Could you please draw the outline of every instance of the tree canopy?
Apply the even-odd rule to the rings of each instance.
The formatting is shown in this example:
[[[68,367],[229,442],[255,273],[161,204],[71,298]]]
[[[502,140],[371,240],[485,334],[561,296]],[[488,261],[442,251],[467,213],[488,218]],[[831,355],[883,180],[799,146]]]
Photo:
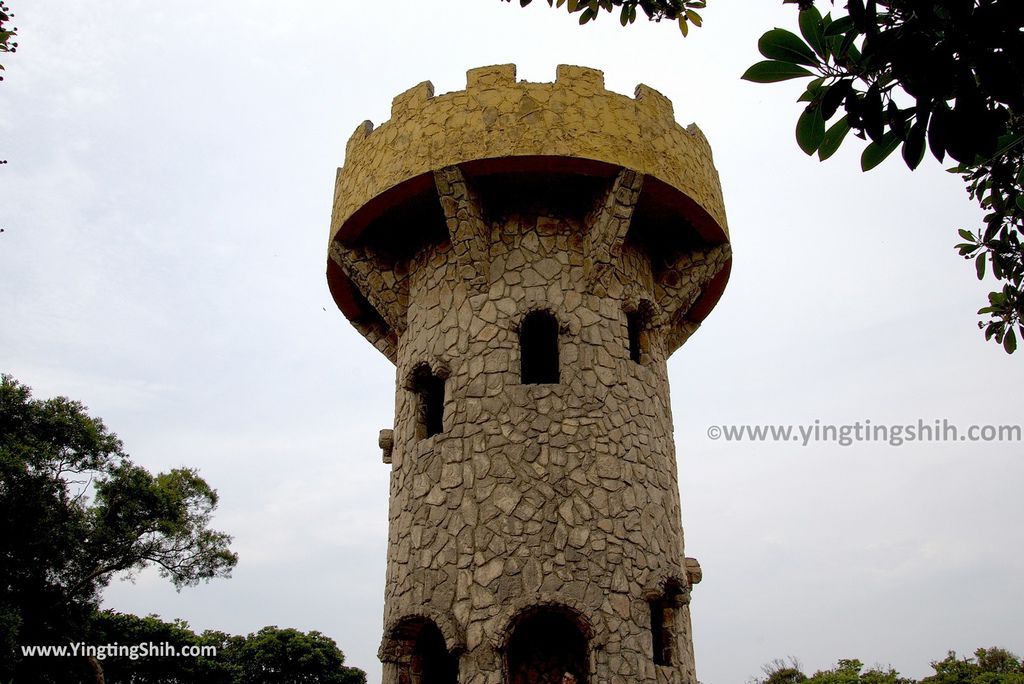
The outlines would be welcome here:
[[[0,53],[13,53],[17,51],[18,43],[11,40],[17,35],[17,29],[10,25],[10,21],[14,16],[10,11],[5,2],[0,1]],[[0,64],[0,71],[4,70],[3,64]],[[2,74],[0,74],[0,80],[4,80]]]
[[[154,475],[130,461],[120,440],[80,403],[61,397],[45,400],[34,400],[28,387],[5,375],[0,382],[0,539],[0,633],[0,681],[39,664],[44,658],[20,659],[16,645],[66,643],[84,636],[104,588],[115,575],[128,575],[153,565],[178,588],[229,575],[238,558],[229,548],[230,536],[209,528],[218,495],[194,470],[181,468]]]
[[[934,674],[921,680],[917,684],[1024,684],[1024,662],[1014,654],[1002,648],[981,648],[976,651],[974,658],[959,658],[951,651],[944,660],[931,663]],[[763,677],[753,679],[750,684],[916,684],[915,680],[904,677],[890,667],[874,667],[867,669],[861,661],[853,659],[840,659],[835,668],[818,671],[809,677],[802,672],[798,662],[792,659],[788,662],[778,659],[762,667]]]
[[[802,151],[823,161],[833,155],[850,133],[866,142],[861,158],[862,170],[871,170],[899,148],[907,167],[916,169],[929,150],[940,163],[949,158],[956,162],[951,171],[963,176],[969,196],[985,210],[984,227],[974,230],[959,228],[958,253],[974,262],[979,280],[991,272],[1001,287],[989,294],[987,305],[978,310],[985,338],[1000,343],[1008,354],[1016,351],[1018,334],[1024,338],[1024,251],[1020,239],[1024,221],[1024,12],[1020,12],[1020,0],[939,0],[927,4],[910,0],[846,0],[844,14],[821,13],[813,0],[782,0],[799,6],[798,33],[778,27],[763,34],[757,47],[765,59],[750,67],[742,77],[761,84],[806,77],[809,81],[801,100],[807,102],[796,123],[796,140]],[[706,4],[681,0],[548,0],[549,5],[565,6],[585,24],[603,12],[618,12],[623,26],[635,20],[637,6],[652,20],[677,19],[684,36],[689,26],[703,23],[695,11]]]
[[[196,682],[207,684],[366,684],[366,674],[361,669],[344,666],[345,656],[333,640],[316,631],[302,632],[296,629],[268,626],[246,636],[239,636],[211,630],[197,634],[182,620],[167,622],[155,616],[141,617],[109,611],[96,613],[93,623],[93,639],[98,643],[139,644],[143,643],[170,644],[180,651],[185,647],[216,647],[216,654],[193,657],[150,657],[134,659],[122,656],[106,658],[103,665],[107,684],[192,684]]]
[[[10,13],[8,6],[1,0],[0,1],[0,53],[12,53],[17,51],[18,43],[11,40],[17,35],[17,29],[10,25],[10,21],[14,15]],[[7,164],[6,160],[0,160],[0,164]],[[0,63],[0,73],[5,67]],[[0,74],[0,81],[3,81],[3,73]],[[3,232],[1,228],[0,232]]]

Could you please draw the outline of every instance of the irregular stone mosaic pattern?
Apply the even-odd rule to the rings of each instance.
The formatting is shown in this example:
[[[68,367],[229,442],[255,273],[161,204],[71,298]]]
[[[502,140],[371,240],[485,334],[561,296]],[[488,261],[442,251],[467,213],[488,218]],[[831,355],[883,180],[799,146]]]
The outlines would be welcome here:
[[[382,657],[385,684],[421,681],[425,663],[434,663],[431,684],[458,682],[480,684],[558,681],[560,663],[575,663],[579,683],[696,684],[689,613],[690,588],[701,579],[700,565],[684,556],[666,357],[697,328],[686,313],[731,258],[727,242],[654,256],[628,239],[631,221],[652,169],[670,175],[725,226],[718,184],[703,137],[675,125],[668,101],[647,88],[636,101],[604,91],[599,72],[560,66],[558,83],[515,85],[513,67],[492,67],[470,72],[468,91],[434,98],[427,83],[396,98],[392,122],[349,143],[347,166],[340,172],[333,235],[362,202],[424,170],[429,172],[449,237],[430,241],[399,263],[382,259],[359,239],[332,239],[329,255],[379,318],[358,328],[397,364],[395,425],[379,434],[384,461],[391,465],[389,539]],[[607,140],[627,139],[606,156],[585,148],[602,162],[622,153],[616,172],[589,212],[523,201],[518,208],[490,211],[458,163],[479,154],[577,154],[590,133]],[[534,311],[546,311],[558,322],[558,384],[522,384],[520,325]],[[577,633],[565,643],[585,643],[585,653],[563,654],[552,648],[536,662],[518,661],[540,637],[522,631],[545,623],[555,639],[566,623]],[[426,437],[424,397],[416,381],[426,373],[444,381],[443,430]],[[654,609],[667,612],[669,664],[656,665],[651,614]],[[631,103],[630,117],[662,122],[657,129],[615,129],[621,101]],[[629,315],[641,326],[639,362],[630,357]],[[650,149],[625,151],[649,134],[664,143],[655,160]],[[557,128],[547,115],[553,110],[566,118]],[[576,110],[589,124],[573,130]]]

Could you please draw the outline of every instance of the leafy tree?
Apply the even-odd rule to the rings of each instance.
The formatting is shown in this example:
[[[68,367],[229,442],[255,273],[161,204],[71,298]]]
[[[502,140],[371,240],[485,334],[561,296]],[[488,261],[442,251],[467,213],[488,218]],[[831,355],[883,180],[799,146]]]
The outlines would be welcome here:
[[[987,649],[980,648],[975,651],[975,659],[958,659],[954,651],[950,651],[945,659],[931,663],[935,674],[922,680],[920,684],[1024,684],[1024,662],[1015,655],[1004,649],[995,647]]]
[[[984,227],[975,231],[960,229],[961,242],[955,246],[962,257],[973,260],[979,280],[989,271],[1001,284],[978,313],[988,318],[978,322],[987,339],[1000,343],[1008,354],[1016,351],[1018,334],[1024,337],[1024,248],[1020,242],[1024,219],[1024,12],[1020,12],[1020,0],[941,0],[924,4],[915,0],[845,0],[846,15],[821,14],[812,0],[782,0],[799,6],[799,34],[778,27],[764,34],[757,45],[766,59],[752,66],[742,77],[760,84],[806,77],[810,80],[801,100],[807,103],[796,124],[796,140],[803,151],[823,161],[833,155],[850,132],[867,142],[861,157],[862,170],[870,170],[899,148],[906,164],[914,170],[929,150],[941,162],[948,156],[957,163],[951,170],[963,176],[969,196],[985,210]],[[567,5],[570,12],[580,12],[581,24],[617,7],[624,25],[634,20],[638,4],[650,19],[679,18],[684,35],[691,5],[677,0],[581,0]],[[699,27],[700,16],[690,22]]]
[[[43,401],[32,399],[31,390],[5,374],[0,383],[0,539],[0,648],[0,680],[6,681],[15,673],[34,681],[50,681],[51,674],[44,672],[54,659],[21,657],[16,645],[66,643],[84,638],[102,591],[115,574],[128,575],[154,565],[179,588],[229,574],[238,559],[229,549],[230,537],[207,527],[217,503],[217,493],[191,469],[176,469],[155,476],[130,462],[119,439],[97,418],[90,417],[81,403],[60,397]]]
[[[134,658],[127,656],[114,655],[103,660],[102,667],[106,684],[130,683],[135,684],[191,684],[198,681],[207,684],[233,684],[239,680],[240,669],[230,658],[231,650],[245,637],[231,636],[222,632],[208,631],[198,635],[182,620],[167,622],[154,615],[143,617],[106,610],[95,613],[90,624],[90,643],[102,644],[136,645],[143,644],[170,645],[180,652],[186,647],[211,646],[217,649],[215,656],[177,657],[158,655]]]
[[[142,617],[110,611],[99,611],[92,620],[92,639],[94,643],[143,644],[170,644],[180,653],[184,647],[214,646],[217,654],[192,657],[176,657],[150,656],[133,659],[129,656],[114,655],[103,660],[106,684],[192,684],[197,681],[206,684],[366,684],[366,675],[361,669],[344,666],[344,656],[333,640],[315,631],[306,632],[269,626],[247,636],[236,636],[217,631],[207,631],[197,634],[182,620],[167,622],[153,615]]]
[[[859,660],[841,659],[835,668],[816,672],[811,678],[804,675],[797,660],[791,658],[789,664],[778,658],[762,668],[764,678],[754,680],[753,684],[913,684],[911,680],[903,678],[894,670],[882,670],[876,667],[862,673],[863,665]]]
[[[17,29],[10,26],[10,21],[14,16],[7,7],[7,4],[0,0],[0,52],[17,52],[17,43],[11,40],[17,33]],[[0,160],[0,164],[6,164],[8,160]],[[3,72],[3,65],[0,65],[0,72]],[[0,74],[0,81],[3,81],[3,74]]]
[[[688,35],[690,25],[701,27],[702,19],[697,10],[706,8],[706,0],[547,0],[549,6],[561,7],[565,6],[568,12],[578,14],[580,25],[596,19],[602,11],[613,12],[618,10],[620,23],[625,26],[636,21],[638,6],[650,20],[659,22],[664,19],[677,21],[680,30],[684,36]],[[521,8],[531,4],[532,0],[519,0]]]
[[[763,678],[756,678],[751,680],[751,684],[799,684],[807,681],[807,677],[802,673],[799,661],[795,658],[791,657],[788,662],[781,659],[776,659],[762,667]]]
[[[1024,250],[1020,241],[1024,218],[1024,17],[1017,0],[942,0],[928,4],[907,0],[847,0],[847,15],[833,19],[830,13],[822,16],[811,0],[800,0],[800,36],[779,27],[763,34],[758,47],[767,59],[752,66],[742,77],[760,83],[807,77],[811,79],[801,99],[807,103],[796,125],[796,140],[805,153],[825,160],[836,151],[850,131],[867,142],[860,159],[863,170],[870,170],[899,148],[908,167],[915,170],[929,150],[941,162],[948,156],[959,163],[951,170],[963,176],[970,194],[987,212],[983,231],[960,230],[959,254],[975,261],[977,276],[984,279],[988,263],[1003,289],[989,294],[989,304],[978,312],[990,317],[979,325],[987,338],[1001,343],[1008,354],[1016,351],[1018,331],[1024,337],[1024,296],[1021,291],[1024,274]]]
[[[240,676],[235,680],[235,684],[366,684],[366,674],[361,670],[344,666],[344,656],[333,640],[316,631],[304,633],[294,629],[267,626],[235,645],[229,656],[240,669]]]
[[[893,669],[884,670],[875,668],[862,672],[864,665],[858,660],[840,659],[835,669],[817,672],[805,681],[809,684],[913,684],[911,680],[902,677]]]
[[[10,26],[10,21],[14,16],[10,11],[6,3],[0,1],[0,53],[14,53],[19,45],[11,39],[17,34],[17,29]],[[5,68],[0,64],[0,72]],[[0,75],[0,80],[2,80],[2,75]]]

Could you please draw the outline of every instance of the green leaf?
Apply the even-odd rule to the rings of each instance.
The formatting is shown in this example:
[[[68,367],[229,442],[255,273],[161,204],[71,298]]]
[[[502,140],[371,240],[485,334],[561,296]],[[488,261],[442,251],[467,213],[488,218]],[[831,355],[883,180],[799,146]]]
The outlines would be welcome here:
[[[976,240],[974,234],[969,231],[965,229],[958,229],[958,233],[960,237],[972,243]]]
[[[803,67],[790,63],[780,61],[766,60],[752,65],[740,78],[757,83],[769,83],[776,82],[813,75],[810,71]]]
[[[1018,208],[1022,211],[1024,211],[1024,196],[1018,195],[1016,198],[1016,204]]]
[[[765,33],[758,42],[759,51],[767,58],[795,64],[816,65],[818,61],[813,51],[798,36],[787,30],[776,28]]]
[[[847,116],[843,116],[826,131],[824,138],[818,149],[819,160],[824,161],[832,156],[838,149],[849,132],[850,128]]]
[[[808,106],[799,117],[796,128],[796,138],[801,149],[808,155],[814,154],[822,143],[825,136],[825,123],[819,108]]]
[[[823,19],[819,11],[812,5],[807,9],[799,12],[799,27],[802,35],[807,43],[821,59],[825,59],[827,55],[825,47]]]
[[[926,148],[925,136],[926,132],[926,128],[925,121],[921,120],[911,128],[903,145],[902,150],[902,155],[907,166],[912,170],[916,169],[924,159]]]
[[[975,261],[977,277],[981,281],[984,277],[986,269],[986,261],[985,259],[986,255],[983,251],[983,253],[979,254]]]
[[[872,142],[864,150],[861,157],[861,162],[862,170],[866,172],[874,168],[887,158],[899,145],[899,139],[890,131],[885,134],[879,143]]]
[[[826,28],[823,36],[828,37],[840,35],[845,35],[846,33],[854,28],[854,22],[848,15],[837,19],[830,23]]]
[[[950,124],[951,112],[946,102],[940,100],[936,104],[930,119],[928,130],[928,140],[929,148],[933,155],[940,163],[944,161],[945,155],[945,133]]]
[[[678,21],[679,27],[682,34],[685,38],[688,34],[689,28],[685,15],[680,15]]]
[[[698,27],[702,27],[702,19],[700,15],[696,12],[691,10],[686,10],[685,14],[689,21]]]
[[[1006,353],[1011,354],[1015,352],[1017,347],[1017,341],[1015,332],[1012,327],[1004,334],[1003,343],[1003,347]]]
[[[808,83],[805,92],[801,94],[797,101],[800,102],[811,102],[817,100],[822,89],[822,85],[825,79],[823,78],[816,78]]]

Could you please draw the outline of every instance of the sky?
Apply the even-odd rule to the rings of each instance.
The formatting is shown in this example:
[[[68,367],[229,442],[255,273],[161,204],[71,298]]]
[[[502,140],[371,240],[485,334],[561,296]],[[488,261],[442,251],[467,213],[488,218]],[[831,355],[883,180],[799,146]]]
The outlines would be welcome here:
[[[441,93],[464,88],[467,68],[515,62],[520,79],[551,82],[561,62],[602,69],[609,89],[628,94],[642,81],[671,98],[680,124],[698,123],[712,145],[724,192],[734,252],[732,278],[718,307],[669,363],[687,555],[700,559],[705,579],[693,591],[692,614],[698,676],[704,684],[742,684],[773,658],[795,656],[809,672],[851,657],[923,677],[931,660],[996,644],[1024,654],[1023,462],[1020,442],[855,443],[710,440],[709,426],[753,424],[892,424],[1021,425],[1022,360],[982,341],[975,314],[990,289],[954,251],[955,228],[980,226],[981,216],[958,179],[931,158],[911,174],[897,155],[867,175],[859,172],[859,146],[849,143],[825,165],[802,154],[793,138],[800,84],[754,85],[738,78],[757,59],[756,38],[774,26],[795,28],[795,9],[775,0],[710,1],[703,27],[684,40],[673,25],[638,22],[625,30],[609,14],[585,27],[539,0],[526,9],[497,0],[357,2],[229,0],[10,1],[20,44],[0,89],[0,255],[0,370],[33,387],[37,398],[62,395],[81,400],[122,438],[134,461],[154,471],[193,466],[221,494],[213,526],[232,534],[240,560],[233,576],[179,592],[151,570],[106,589],[105,607],[187,620],[193,628],[248,633],[270,624],[322,631],[337,641],[348,661],[379,682],[388,488],[376,432],[393,424],[395,368],[352,328],[333,304],[324,277],[334,177],[350,133],[364,120],[386,121],[393,96],[426,79]]]

